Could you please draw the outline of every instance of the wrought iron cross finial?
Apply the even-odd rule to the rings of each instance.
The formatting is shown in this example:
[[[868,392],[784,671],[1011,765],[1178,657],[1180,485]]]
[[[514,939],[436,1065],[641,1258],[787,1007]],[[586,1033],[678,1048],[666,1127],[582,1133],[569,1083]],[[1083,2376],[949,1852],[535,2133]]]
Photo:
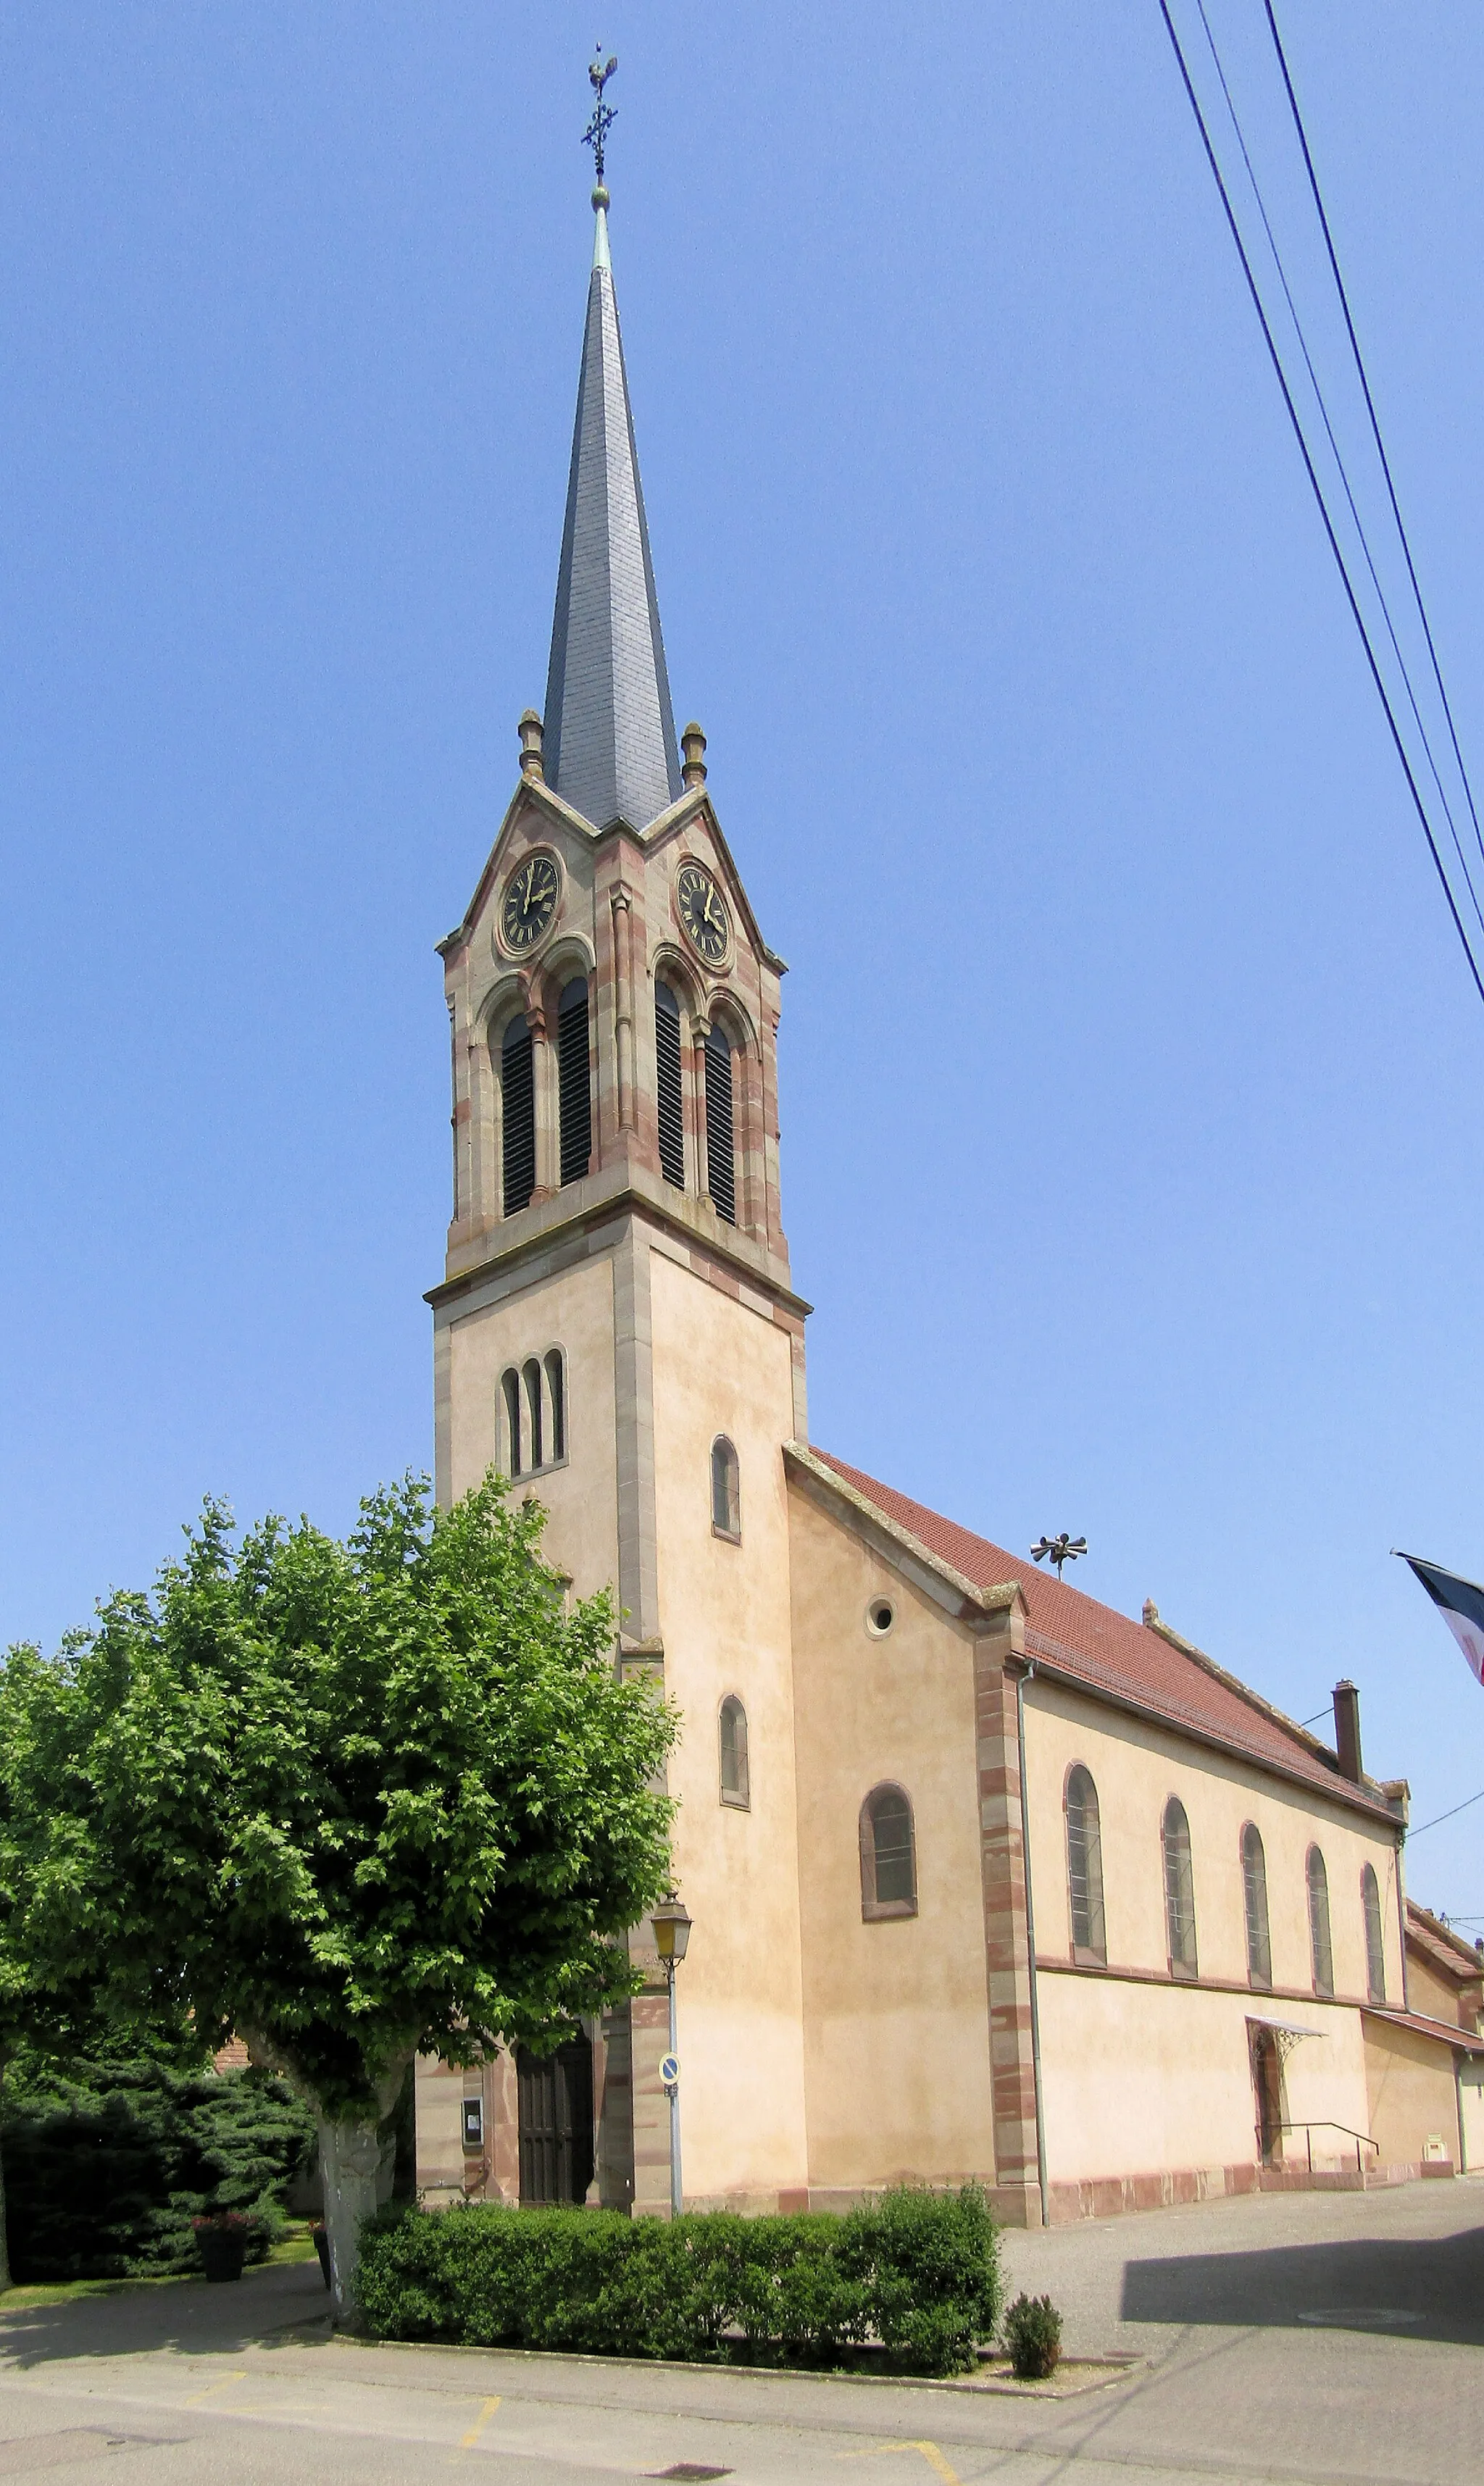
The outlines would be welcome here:
[[[617,56],[610,56],[604,65],[600,51],[590,67],[589,76],[595,93],[595,108],[583,141],[593,150],[596,183],[600,188],[604,181],[605,146],[608,132],[617,116],[615,109],[607,106],[604,100],[604,88],[618,66]]]

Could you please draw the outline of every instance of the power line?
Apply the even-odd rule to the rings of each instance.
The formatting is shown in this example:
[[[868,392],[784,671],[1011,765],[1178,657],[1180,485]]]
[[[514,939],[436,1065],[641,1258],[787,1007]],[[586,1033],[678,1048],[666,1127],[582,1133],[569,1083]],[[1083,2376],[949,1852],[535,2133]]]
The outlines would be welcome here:
[[[1484,837],[1414,560],[1351,310],[1301,112],[1271,0],[1264,0],[1265,10],[1344,318],[1352,351],[1442,704],[1480,852],[1484,857]]]
[[[1478,1793],[1415,1830],[1409,1830],[1407,1835],[1409,1843],[1427,1831],[1453,1817],[1458,1813],[1484,1799],[1484,1788]]]
[[[1196,0],[1196,7],[1232,126],[1309,381],[1371,582],[1407,696],[1408,703],[1444,815],[1476,919],[1484,932],[1484,915],[1439,768],[1387,597],[1350,479],[1345,460],[1332,422],[1324,391],[1310,352],[1305,333],[1290,285],[1284,263],[1232,94],[1211,27],[1204,0]],[[1420,610],[1421,601],[1415,571],[1412,572],[1414,590]],[[1472,813],[1472,796],[1465,774],[1465,790]],[[1401,531],[1400,515],[1397,510],[1397,525]],[[1426,617],[1423,613],[1423,628],[1427,631]],[[1475,833],[1477,837],[1478,823],[1474,815]],[[1404,552],[1408,550],[1403,530]],[[1462,774],[1463,764],[1459,754],[1459,766]],[[1409,550],[1408,566],[1412,569]]]
[[[1207,124],[1167,0],[1159,0],[1161,12],[1262,332],[1333,555],[1334,559],[1373,680],[1427,845],[1479,998],[1484,1003],[1484,982],[1437,844],[1316,471]]]

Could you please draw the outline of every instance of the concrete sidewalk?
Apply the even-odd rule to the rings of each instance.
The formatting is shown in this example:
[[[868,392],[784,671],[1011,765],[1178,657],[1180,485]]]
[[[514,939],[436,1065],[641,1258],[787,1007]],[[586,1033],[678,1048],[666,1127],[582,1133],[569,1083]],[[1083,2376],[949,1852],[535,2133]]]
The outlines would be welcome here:
[[[990,2476],[1010,2486],[1126,2486],[1139,2475],[1163,2481],[1279,2480],[1286,2486],[1445,2486],[1484,2476],[1484,2187],[1466,2182],[1369,2195],[1263,2196],[1004,2239],[1010,2286],[1050,2291],[1065,2310],[1070,2352],[1136,2351],[1140,2365],[1086,2396],[1054,2403],[828,2377],[747,2374],[492,2352],[363,2345],[331,2335],[316,2267],[267,2270],[229,2288],[187,2285],[0,2315],[0,2478],[46,2472],[113,2486],[339,2486],[338,2481],[417,2480],[460,2466],[504,2486],[566,2486],[600,2477],[724,2473],[759,2482],[831,2478],[864,2460],[871,2486],[963,2486]]]

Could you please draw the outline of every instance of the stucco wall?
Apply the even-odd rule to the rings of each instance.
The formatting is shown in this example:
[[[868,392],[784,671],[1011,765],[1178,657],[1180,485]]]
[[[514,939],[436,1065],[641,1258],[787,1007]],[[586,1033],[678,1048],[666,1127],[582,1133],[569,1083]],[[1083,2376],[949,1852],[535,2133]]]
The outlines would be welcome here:
[[[1099,1795],[1109,1965],[1164,1972],[1168,1957],[1160,1824],[1168,1796],[1179,1796],[1190,1824],[1200,1975],[1247,1985],[1248,1968],[1240,1837],[1247,1820],[1257,1824],[1265,1853],[1274,1991],[1309,1997],[1313,1987],[1307,1908],[1306,1857],[1311,1840],[1319,1844],[1327,1864],[1335,1996],[1366,2000],[1366,1961],[1360,1875],[1366,1860],[1376,1870],[1383,1914],[1388,2001],[1401,2003],[1402,1978],[1394,1846],[1386,1827],[1243,1762],[1081,1696],[1040,1675],[1028,1688],[1026,1703],[1033,1888],[1038,1950],[1070,1957],[1071,1938],[1065,1850],[1064,1791],[1067,1771],[1076,1760],[1090,1768]]]
[[[801,2194],[808,2180],[804,2110],[787,1515],[781,1446],[791,1432],[792,1344],[783,1328],[654,1247],[650,1256],[657,1572],[666,1693],[681,1707],[684,1731],[669,1774],[679,1807],[673,1851],[680,1889],[695,1922],[688,1956],[677,1975],[685,2198],[774,2206],[779,2192]],[[740,1697],[748,1717],[751,1803],[746,1810],[720,1803],[718,1716],[726,1695]],[[713,1533],[710,1496],[711,1447],[725,1433],[739,1455],[741,1544]]]
[[[1400,2164],[1423,2161],[1429,2141],[1442,2141],[1448,2161],[1458,2165],[1458,2106],[1452,2052],[1444,2043],[1401,2027],[1372,2018],[1365,2023],[1365,2049],[1372,2133],[1384,2163]]]
[[[994,2177],[985,1957],[976,1774],[973,1644],[967,1633],[797,1487],[790,1498],[811,2188],[851,2192],[897,2178]],[[915,1807],[919,1915],[863,1922],[857,1821],[864,1797],[884,1779],[901,1783]],[[866,1630],[866,1607],[876,1595],[889,1597],[896,1619],[882,1639]]]
[[[452,1322],[449,1335],[452,1492],[455,1498],[480,1479],[496,1458],[498,1394],[504,1369],[559,1344],[566,1359],[566,1462],[517,1485],[517,1498],[533,1492],[550,1513],[542,1548],[548,1561],[570,1575],[578,1595],[614,1586],[618,1570],[613,1273],[610,1257],[584,1261]]]

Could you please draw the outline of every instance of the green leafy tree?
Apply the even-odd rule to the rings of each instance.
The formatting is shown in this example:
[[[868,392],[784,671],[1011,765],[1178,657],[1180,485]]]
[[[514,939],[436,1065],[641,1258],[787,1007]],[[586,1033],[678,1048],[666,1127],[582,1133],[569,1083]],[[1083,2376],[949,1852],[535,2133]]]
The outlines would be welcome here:
[[[648,1686],[618,1675],[606,1596],[564,1608],[560,1583],[538,1555],[543,1514],[491,1477],[444,1513],[416,1478],[370,1497],[346,1541],[271,1518],[235,1540],[229,1512],[212,1503],[151,1595],[116,1594],[57,1660],[23,1669],[37,1709],[61,1711],[46,1910],[33,1916],[41,1953],[89,1959],[118,2009],[155,2009],[165,1982],[209,2043],[235,2030],[257,2062],[287,2075],[316,2116],[337,2305],[351,2301],[359,2224],[390,2189],[394,2111],[409,2064],[419,2051],[468,2063],[500,2040],[538,2037],[635,1988],[622,1938],[667,1886],[671,1806],[657,1786],[676,1722]]]

